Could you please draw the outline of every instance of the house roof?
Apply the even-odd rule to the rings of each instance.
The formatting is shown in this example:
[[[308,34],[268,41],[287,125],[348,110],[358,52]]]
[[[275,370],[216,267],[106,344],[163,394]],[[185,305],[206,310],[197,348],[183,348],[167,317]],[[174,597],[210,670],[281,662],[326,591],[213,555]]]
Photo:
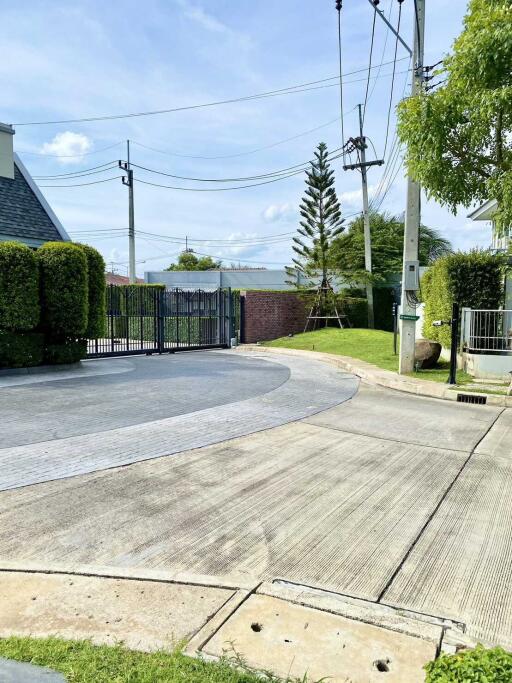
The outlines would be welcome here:
[[[498,205],[496,199],[490,199],[485,202],[468,215],[468,219],[469,218],[475,221],[485,221],[492,220],[493,216],[496,211]]]
[[[110,272],[106,272],[105,277],[107,285],[126,285],[130,284],[129,278],[121,275]],[[136,283],[144,283],[144,279],[136,278]]]
[[[70,238],[18,156],[14,153],[14,179],[0,177],[0,241],[11,240],[18,240],[35,247],[47,241],[69,241]]]

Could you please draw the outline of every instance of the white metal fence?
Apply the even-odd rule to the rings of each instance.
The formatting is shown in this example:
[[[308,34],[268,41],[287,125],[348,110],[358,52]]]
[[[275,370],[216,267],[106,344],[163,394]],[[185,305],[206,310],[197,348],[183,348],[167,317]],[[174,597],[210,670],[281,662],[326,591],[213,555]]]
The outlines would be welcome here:
[[[469,352],[490,353],[507,353],[512,354],[512,310],[480,310],[464,308],[462,312],[462,329],[461,340],[463,349]]]

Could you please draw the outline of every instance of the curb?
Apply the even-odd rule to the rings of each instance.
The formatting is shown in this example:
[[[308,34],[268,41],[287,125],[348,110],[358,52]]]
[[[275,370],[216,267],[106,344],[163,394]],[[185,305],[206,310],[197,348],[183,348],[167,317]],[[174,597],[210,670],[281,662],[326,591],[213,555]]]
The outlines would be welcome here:
[[[393,372],[379,368],[366,362],[349,357],[321,352],[264,346],[253,344],[246,344],[236,347],[235,351],[242,351],[299,356],[322,361],[349,373],[353,374],[370,385],[382,387],[420,396],[452,401],[456,401],[459,394],[486,397],[486,405],[505,407],[512,407],[512,396],[503,396],[474,392],[467,392],[450,389],[442,384],[426,380],[420,380],[412,378],[405,378]]]
[[[43,365],[19,368],[6,368],[0,369],[0,378],[2,377],[26,375],[33,375],[42,374],[50,372],[54,372],[74,370],[79,370],[83,368],[81,361],[75,363],[71,363],[52,365]]]

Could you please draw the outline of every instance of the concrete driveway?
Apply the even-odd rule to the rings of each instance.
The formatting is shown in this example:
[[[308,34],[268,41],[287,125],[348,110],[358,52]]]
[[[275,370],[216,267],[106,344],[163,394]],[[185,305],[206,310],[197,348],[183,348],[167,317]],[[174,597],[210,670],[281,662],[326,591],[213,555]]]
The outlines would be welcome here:
[[[254,580],[281,578],[465,623],[471,636],[512,647],[512,524],[512,412],[500,409],[419,398],[368,387],[322,363],[279,355],[271,361],[253,354],[245,362],[265,365],[271,388],[264,393],[190,413],[94,433],[7,447],[0,450],[5,490],[0,493],[0,563],[22,566],[97,565],[125,568],[157,568],[221,577],[235,585]],[[232,362],[233,353],[217,354],[216,363]]]

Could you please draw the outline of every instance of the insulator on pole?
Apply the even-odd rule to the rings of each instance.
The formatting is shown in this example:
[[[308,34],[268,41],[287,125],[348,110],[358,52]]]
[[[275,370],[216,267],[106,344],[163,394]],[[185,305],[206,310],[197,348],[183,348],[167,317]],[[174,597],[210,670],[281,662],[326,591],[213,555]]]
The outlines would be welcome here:
[[[341,11],[342,7],[342,0],[336,0],[335,6],[336,4],[336,9],[339,13]]]

